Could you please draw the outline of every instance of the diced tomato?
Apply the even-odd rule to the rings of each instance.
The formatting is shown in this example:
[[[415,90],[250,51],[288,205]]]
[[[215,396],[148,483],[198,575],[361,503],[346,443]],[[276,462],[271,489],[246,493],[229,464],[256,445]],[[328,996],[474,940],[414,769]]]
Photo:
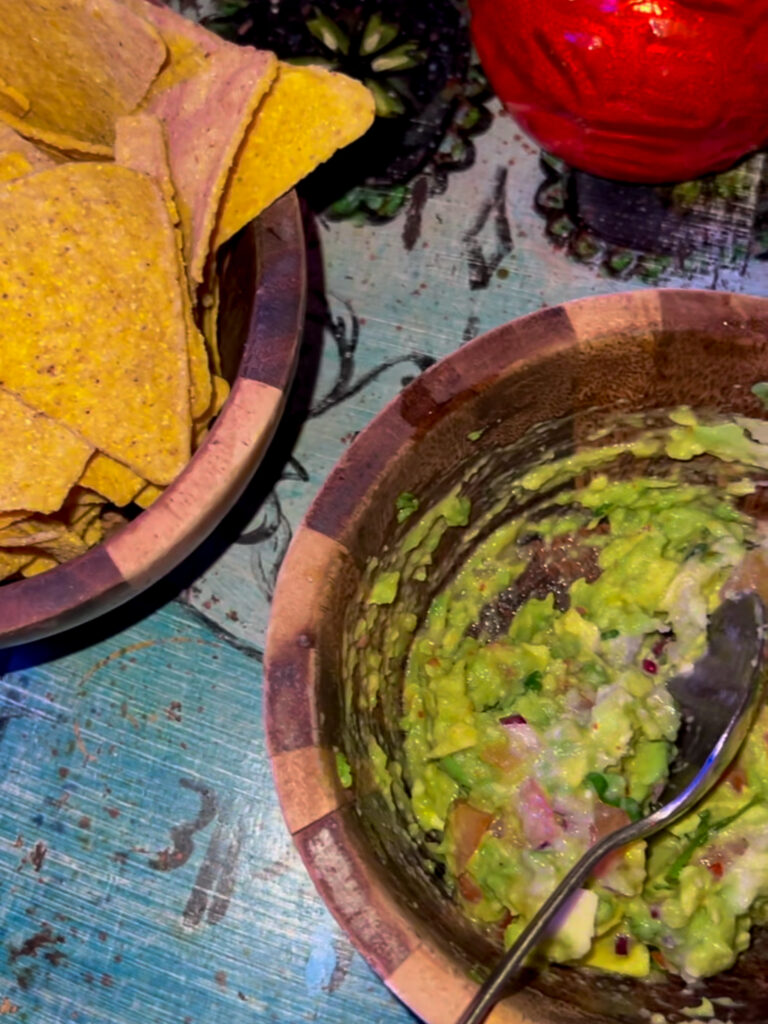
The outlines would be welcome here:
[[[596,842],[619,829],[630,822],[628,814],[619,808],[610,806],[598,801],[595,806],[594,822],[592,827],[593,841]],[[622,863],[625,849],[621,848],[610,853],[599,862],[593,872],[596,878],[604,878]]]
[[[450,831],[453,838],[457,874],[461,875],[478,846],[483,836],[492,822],[492,815],[477,809],[465,801],[457,801],[453,806],[450,813]]]
[[[480,758],[486,763],[499,768],[505,771],[511,771],[520,764],[520,759],[511,749],[507,740],[501,740],[483,748],[479,753]]]
[[[596,801],[594,815],[594,841],[597,841],[630,823],[630,816],[622,809]]]
[[[723,877],[724,871],[724,866],[720,861],[716,861],[707,865],[708,868],[715,878],[719,879]]]
[[[519,799],[518,810],[523,827],[523,832],[526,840],[533,849],[539,849],[555,841],[561,833],[555,812],[545,793],[535,778],[529,777],[522,784],[518,792]]]
[[[747,778],[746,773],[742,765],[738,761],[726,771],[723,777],[723,781],[728,783],[736,793],[741,793],[747,784]]]
[[[661,951],[657,950],[652,950],[650,954],[651,957],[654,961],[663,971],[670,971],[669,965]]]
[[[477,903],[481,901],[484,895],[482,890],[470,875],[465,872],[458,876],[459,889],[464,899],[471,903]]]
[[[621,848],[606,855],[596,866],[593,872],[594,877],[601,879],[606,877],[622,863],[625,849]]]

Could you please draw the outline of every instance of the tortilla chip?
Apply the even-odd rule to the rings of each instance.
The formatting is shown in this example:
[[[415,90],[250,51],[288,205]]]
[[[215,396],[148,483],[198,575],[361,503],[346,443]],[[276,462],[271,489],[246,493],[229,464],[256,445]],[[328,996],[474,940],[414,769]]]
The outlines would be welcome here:
[[[172,179],[174,183],[184,238],[184,252],[190,278],[197,283],[201,282],[218,209],[232,163],[255,111],[277,72],[277,61],[273,54],[246,47],[231,46],[213,52],[200,73],[152,97],[147,106],[148,111],[159,116],[165,125]]]
[[[88,548],[92,547],[100,543],[104,539],[105,533],[104,523],[101,517],[94,517],[88,524],[81,534],[83,541]]]
[[[162,494],[164,489],[151,484],[149,484],[135,497],[134,502],[142,508],[145,509],[149,508],[154,502]]]
[[[165,198],[173,224],[178,224],[178,214],[168,161],[163,124],[156,116],[146,113],[140,113],[119,119],[116,126],[115,155],[116,162],[148,175],[158,183]],[[183,297],[190,379],[190,408],[193,419],[204,413],[211,401],[211,377],[205,342],[193,319],[191,297],[185,287]],[[184,278],[185,272],[183,264],[183,239],[181,233],[177,231],[178,267],[179,278]]]
[[[190,407],[192,418],[196,419],[204,415],[212,400],[212,381],[206,343],[204,338],[194,321],[190,302],[185,311],[185,320],[187,328],[187,341],[190,382]]]
[[[29,138],[37,138],[63,150],[92,155],[111,155],[115,118],[137,108],[166,58],[166,48],[153,26],[113,0],[0,0],[0,66],[8,87],[0,92],[0,118]],[[17,91],[30,104],[27,112],[19,112],[18,100],[8,97],[8,88]]]
[[[59,562],[63,562],[82,554],[88,549],[82,537],[62,523],[49,517],[32,517],[0,531],[0,548],[12,553],[15,548],[24,548],[29,560],[42,553],[51,556]]]
[[[0,153],[0,182],[10,181],[27,175],[34,172],[30,163],[21,153]]]
[[[23,156],[33,170],[44,170],[54,166],[60,161],[55,158],[21,135],[9,126],[0,121],[0,153],[7,154],[19,154]]]
[[[100,452],[96,452],[91,458],[79,480],[80,485],[95,492],[114,504],[120,506],[129,504],[145,485],[146,481],[121,463]]]
[[[319,165],[329,159],[335,151],[360,137],[372,124],[375,114],[373,97],[362,84],[344,75],[313,66],[293,66],[281,62],[276,80],[259,108],[231,170],[211,248],[216,249]]]
[[[84,509],[92,505],[103,505],[105,501],[104,497],[96,492],[76,485],[70,492],[65,503],[57,515],[63,516],[70,522]]]
[[[221,358],[218,341],[218,322],[220,302],[220,280],[215,265],[215,261],[210,261],[206,279],[200,292],[199,309],[199,317],[213,372],[220,375],[222,371]]]
[[[27,511],[15,511],[11,512],[0,513],[0,529],[29,517],[31,513]]]
[[[103,537],[102,513],[103,505],[92,505],[81,512],[69,526],[72,531],[83,540],[88,547],[100,542]]]
[[[215,51],[226,48],[231,45],[189,19],[184,17],[165,5],[159,6],[145,0],[121,0],[132,11],[152,24],[166,45],[168,55],[164,65],[148,92],[148,98],[192,77],[205,69],[208,57]]]
[[[49,513],[60,508],[72,486],[77,480],[93,448],[65,426],[34,409],[6,390],[0,388],[0,510],[24,509],[30,511]]]
[[[15,114],[22,117],[30,110],[30,103],[27,97],[18,90],[11,86],[0,76],[0,109],[7,109],[11,114]]]
[[[45,555],[41,555],[33,558],[31,562],[21,568],[21,574],[26,578],[40,574],[54,568],[59,564],[54,558]]]
[[[21,571],[34,559],[34,555],[25,552],[3,551],[0,550],[0,580],[6,579]]]
[[[160,188],[167,205],[169,217],[174,225],[180,222],[168,160],[167,145],[162,122],[156,117],[147,113],[134,113],[119,118],[115,124],[115,139],[114,158],[116,163],[142,173],[153,179]]]
[[[214,418],[220,412],[230,393],[229,383],[222,376],[214,375],[211,404],[204,415],[196,420],[193,425],[193,451],[198,448],[206,436]]]
[[[161,193],[146,176],[115,164],[70,163],[0,186],[0,235],[4,240],[0,277],[0,379],[27,403],[79,432],[86,441],[148,480],[163,485],[173,479],[189,460],[191,425],[185,325],[175,239]]]

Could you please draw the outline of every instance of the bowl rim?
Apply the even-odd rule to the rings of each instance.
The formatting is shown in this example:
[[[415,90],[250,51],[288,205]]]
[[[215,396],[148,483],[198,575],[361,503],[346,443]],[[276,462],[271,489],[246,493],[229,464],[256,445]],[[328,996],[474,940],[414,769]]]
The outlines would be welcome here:
[[[258,466],[277,427],[298,361],[306,298],[305,246],[301,212],[295,191],[289,192],[243,229],[254,234],[257,274],[247,315],[247,332],[238,369],[228,397],[208,435],[184,469],[152,505],[106,540],[82,555],[37,576],[0,586],[0,647],[37,640],[85,622],[131,599],[173,569],[203,541],[235,503]]]
[[[452,1024],[478,988],[396,901],[378,869],[362,855],[356,840],[353,800],[337,779],[334,752],[320,741],[321,712],[316,701],[320,656],[316,645],[329,580],[340,573],[359,572],[342,538],[344,528],[389,464],[422,432],[456,405],[525,363],[574,345],[589,345],[620,334],[693,331],[742,334],[756,323],[768,324],[768,298],[725,292],[669,288],[619,292],[573,300],[519,317],[476,337],[428,368],[383,408],[353,442],[331,472],[306,513],[288,549],[276,583],[266,641],[264,707],[268,748],[275,785],[285,821],[318,893],[360,953],[395,995],[428,1024]],[[496,1024],[552,1024],[545,1000],[536,993],[524,991],[499,1004],[488,1019]]]

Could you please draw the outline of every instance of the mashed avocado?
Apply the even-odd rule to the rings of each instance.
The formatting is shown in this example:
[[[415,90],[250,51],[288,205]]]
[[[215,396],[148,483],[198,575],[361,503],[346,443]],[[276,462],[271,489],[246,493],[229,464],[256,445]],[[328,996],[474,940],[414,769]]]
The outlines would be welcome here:
[[[762,527],[745,511],[744,499],[768,464],[768,449],[757,441],[765,425],[743,421],[701,424],[689,410],[677,410],[663,439],[630,451],[643,459],[655,453],[686,462],[705,453],[730,464],[722,480],[698,482],[668,473],[611,480],[594,451],[549,463],[526,474],[521,485],[529,491],[553,480],[572,481],[545,508],[514,519],[489,534],[434,601],[411,643],[403,689],[404,778],[413,816],[468,916],[512,942],[568,869],[601,836],[644,813],[664,789],[680,719],[665,683],[699,658],[705,647],[707,618],[729,588],[744,589],[763,576],[765,568]],[[763,711],[735,765],[695,812],[647,842],[639,842],[604,860],[545,953],[551,958],[644,977],[657,967],[694,979],[728,969],[749,943],[751,925],[768,921],[768,712]],[[469,504],[453,498],[451,526],[470,522]],[[410,536],[428,532],[417,523]],[[383,580],[387,597],[393,581]]]

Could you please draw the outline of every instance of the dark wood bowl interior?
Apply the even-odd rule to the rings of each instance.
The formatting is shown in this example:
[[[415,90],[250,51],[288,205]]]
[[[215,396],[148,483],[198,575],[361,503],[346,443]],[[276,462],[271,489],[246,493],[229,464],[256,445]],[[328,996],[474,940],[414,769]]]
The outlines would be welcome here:
[[[385,799],[366,765],[368,736],[373,735],[393,762],[399,750],[399,691],[408,647],[392,633],[393,615],[407,609],[419,617],[474,543],[510,514],[509,508],[491,511],[521,467],[554,445],[565,453],[580,448],[597,424],[615,420],[617,410],[662,410],[679,404],[764,417],[763,405],[750,391],[751,384],[768,378],[768,300],[716,293],[668,290],[587,299],[521,318],[469,343],[413,382],[358,438],[327,481],[298,532],[278,580],[267,648],[267,727],[275,777],[286,820],[321,895],[369,962],[406,1003],[431,1024],[451,1024],[471,995],[477,975],[497,957],[499,946],[464,918],[406,831],[401,804]],[[492,1020],[536,1024],[646,1024],[654,1012],[673,1024],[691,1019],[682,1011],[706,997],[734,999],[740,1024],[768,1021],[768,937],[756,930],[752,946],[733,970],[702,982],[691,993],[677,977],[653,982],[570,968],[551,968],[497,1009]],[[426,583],[403,580],[394,606],[365,604],[372,557],[392,568],[400,540],[412,523],[397,524],[395,500],[403,490],[418,494],[422,513],[459,483],[473,502],[473,522],[488,517],[475,538],[465,530],[447,530],[440,539]],[[381,652],[379,700],[371,712],[362,699],[371,670],[363,649]],[[333,753],[342,748],[357,769],[354,788],[344,791],[334,772]],[[365,646],[354,628],[365,619]],[[542,423],[554,424],[543,434],[531,429]]]

